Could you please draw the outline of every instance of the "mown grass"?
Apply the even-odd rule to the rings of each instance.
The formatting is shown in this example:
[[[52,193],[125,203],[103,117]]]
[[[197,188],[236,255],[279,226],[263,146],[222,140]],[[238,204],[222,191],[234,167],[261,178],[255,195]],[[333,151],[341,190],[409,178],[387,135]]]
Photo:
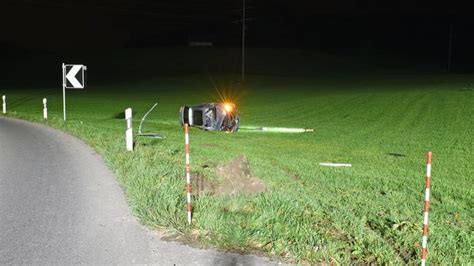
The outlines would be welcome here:
[[[61,88],[37,88],[33,90],[10,90],[2,88],[0,92],[8,95],[9,115],[48,124],[74,134],[96,148],[109,164],[126,192],[130,206],[143,223],[196,240],[202,245],[231,250],[258,252],[279,257],[286,261],[304,263],[327,262],[370,262],[399,264],[418,263],[420,257],[425,174],[425,152],[433,150],[433,171],[428,260],[434,264],[468,264],[473,262],[474,228],[473,200],[474,92],[465,88],[472,76],[433,77],[388,76],[375,78],[318,79],[254,76],[243,86],[226,91],[237,96],[243,126],[311,127],[316,131],[306,134],[288,134],[241,132],[229,134],[191,129],[191,143],[192,171],[206,172],[201,166],[209,162],[224,163],[242,154],[247,155],[253,175],[260,178],[271,188],[271,192],[255,195],[242,195],[231,197],[216,197],[204,194],[194,201],[194,224],[187,227],[185,211],[183,134],[177,120],[179,106],[216,100],[213,85],[204,77],[191,76],[186,78],[97,86],[92,84],[84,91],[68,91],[69,122],[62,123]],[[151,115],[145,125],[145,131],[156,131],[166,136],[166,140],[136,138],[136,149],[133,153],[125,152],[123,119],[117,119],[126,107],[133,107],[135,131],[142,115],[155,101],[159,103],[157,111]],[[352,162],[353,168],[336,169],[320,167],[319,162]],[[48,97],[50,118],[47,122],[41,120],[42,97]]]

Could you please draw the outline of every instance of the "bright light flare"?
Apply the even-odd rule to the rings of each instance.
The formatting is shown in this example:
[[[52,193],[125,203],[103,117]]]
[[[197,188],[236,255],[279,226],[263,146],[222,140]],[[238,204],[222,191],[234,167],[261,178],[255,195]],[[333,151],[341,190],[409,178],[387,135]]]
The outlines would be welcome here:
[[[230,113],[233,112],[235,105],[236,104],[228,103],[224,103],[224,111],[225,109],[226,113]]]

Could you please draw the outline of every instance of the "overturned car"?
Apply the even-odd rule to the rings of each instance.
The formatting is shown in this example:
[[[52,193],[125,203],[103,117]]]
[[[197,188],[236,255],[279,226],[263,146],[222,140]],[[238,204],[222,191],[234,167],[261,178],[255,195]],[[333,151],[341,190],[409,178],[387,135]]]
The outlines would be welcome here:
[[[233,132],[238,131],[240,124],[239,118],[236,113],[236,109],[235,104],[229,103],[205,103],[200,105],[190,106],[182,106],[180,109],[180,122],[182,126],[186,123],[190,126],[201,128],[201,129],[211,131],[220,131]]]

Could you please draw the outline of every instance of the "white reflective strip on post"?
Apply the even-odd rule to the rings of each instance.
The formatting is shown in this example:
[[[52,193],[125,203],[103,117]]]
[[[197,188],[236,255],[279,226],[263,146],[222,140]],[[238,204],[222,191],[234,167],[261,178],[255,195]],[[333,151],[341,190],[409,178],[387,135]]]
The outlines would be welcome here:
[[[426,250],[427,244],[427,236],[423,236],[422,243],[422,248],[425,248]]]
[[[425,195],[425,201],[429,201],[430,199],[430,188],[426,188]]]
[[[189,135],[187,134],[185,134],[185,144],[189,144]]]
[[[47,105],[47,99],[45,98],[43,98],[43,115],[44,119],[47,119],[48,118]]]
[[[427,176],[430,177],[431,177],[431,164],[427,164]]]
[[[186,164],[188,164],[189,166],[190,160],[190,155],[188,154],[186,154]]]
[[[191,212],[188,211],[188,223],[191,224],[192,215]]]
[[[131,108],[127,108],[125,111],[125,119],[128,120],[132,119],[132,110]]]
[[[428,224],[428,212],[424,212],[424,220],[423,224],[426,225]]]
[[[125,110],[126,128],[126,145],[127,151],[133,151],[133,140],[132,121],[132,110],[133,109],[129,108]]]
[[[189,108],[188,111],[188,118],[189,126],[194,125],[193,120],[193,115],[192,108]]]
[[[426,260],[424,259],[422,259],[421,264],[423,266],[425,266],[426,262]]]
[[[6,97],[4,94],[2,97],[3,105],[2,103],[3,114],[6,114]]]

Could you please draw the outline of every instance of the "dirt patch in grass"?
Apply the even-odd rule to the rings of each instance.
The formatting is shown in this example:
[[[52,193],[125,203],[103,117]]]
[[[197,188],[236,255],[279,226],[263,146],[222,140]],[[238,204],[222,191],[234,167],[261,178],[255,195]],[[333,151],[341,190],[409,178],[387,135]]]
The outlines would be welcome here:
[[[206,177],[201,174],[193,174],[193,186],[197,195],[203,192],[218,196],[230,196],[238,194],[244,194],[261,193],[269,190],[267,186],[262,181],[257,178],[252,176],[249,163],[247,159],[244,155],[242,155],[224,164],[216,166],[215,170],[220,182],[211,182]]]
[[[200,194],[203,193],[214,194],[214,192],[216,187],[215,183],[210,181],[203,175],[199,173],[193,173],[191,183],[192,181],[192,190],[195,195],[199,197]]]

